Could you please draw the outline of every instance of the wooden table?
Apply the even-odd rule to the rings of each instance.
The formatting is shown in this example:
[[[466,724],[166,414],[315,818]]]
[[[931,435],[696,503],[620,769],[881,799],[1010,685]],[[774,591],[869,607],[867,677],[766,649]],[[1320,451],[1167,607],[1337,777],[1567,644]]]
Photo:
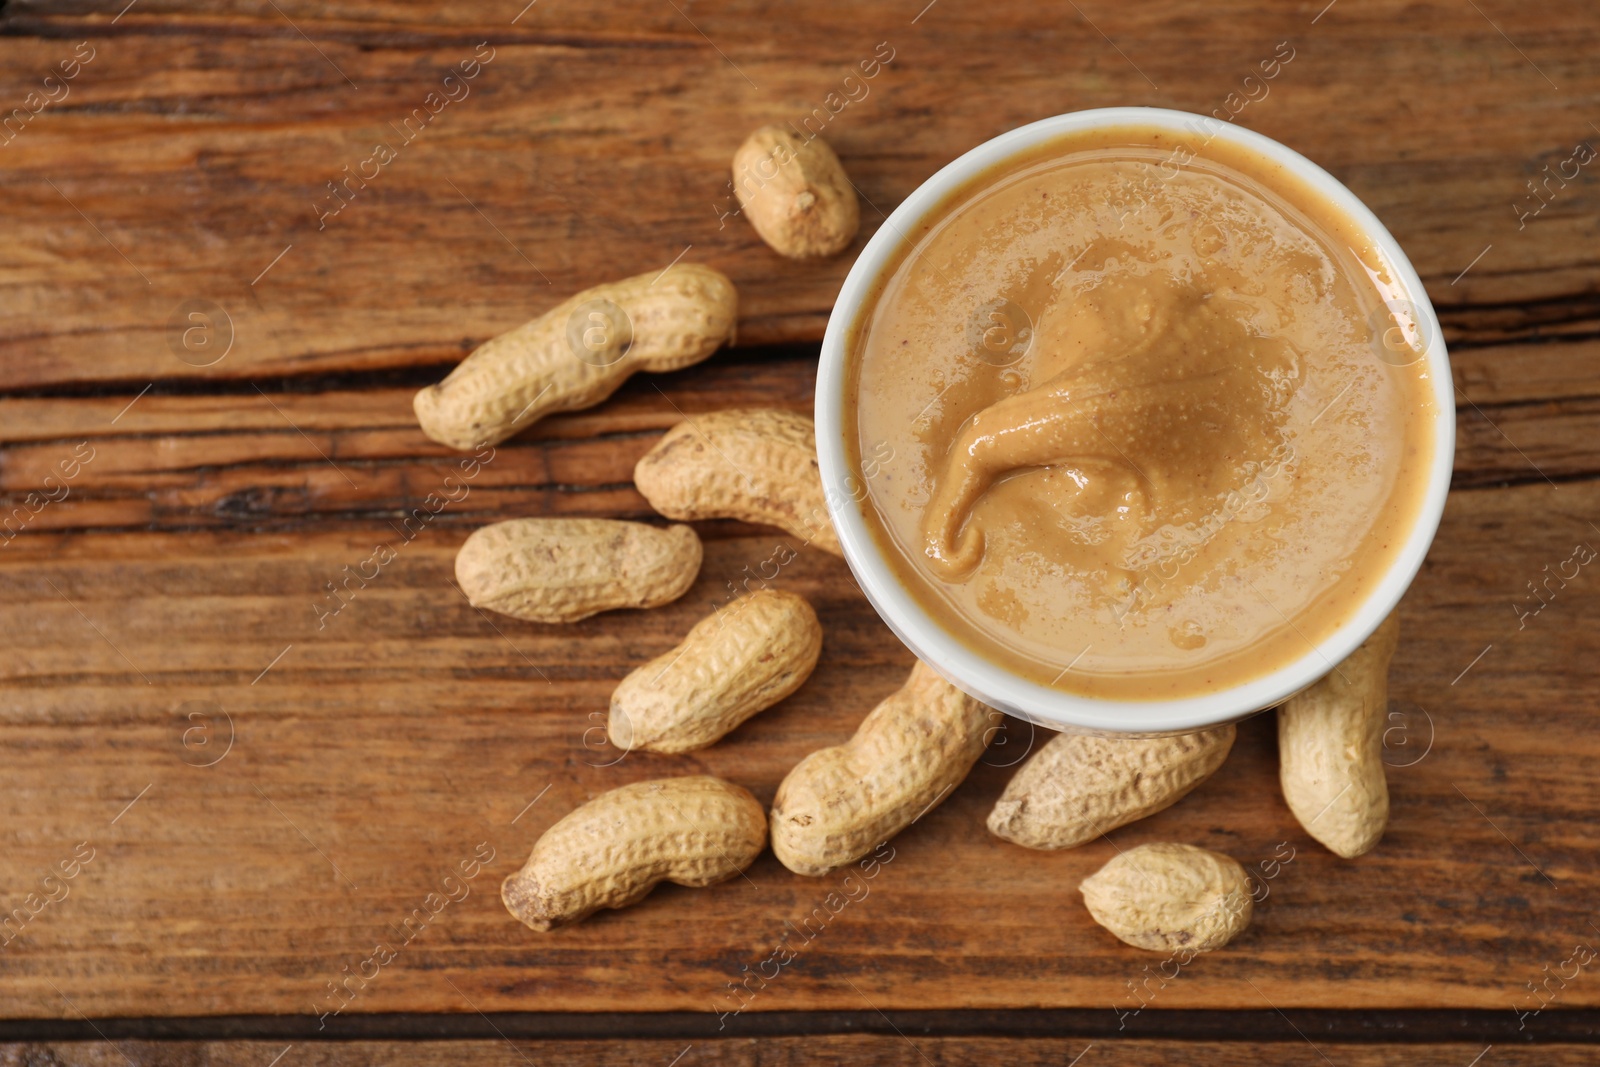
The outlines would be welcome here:
[[[0,6],[0,168],[8,198],[0,257],[0,499],[17,535],[0,543],[0,910],[12,914],[0,960],[0,1055],[7,1062],[117,1063],[181,1063],[917,1063],[1578,1064],[1600,1059],[1600,961],[1572,963],[1575,946],[1600,946],[1599,578],[1542,585],[1580,545],[1600,545],[1600,199],[1591,165],[1550,182],[1581,141],[1600,146],[1600,15],[1587,0],[1068,2],[819,3],[782,11],[754,0],[415,4],[392,0],[13,0]],[[1438,540],[1403,609],[1387,750],[1395,816],[1379,850],[1353,863],[1331,857],[1302,833],[1278,795],[1271,717],[1248,721],[1226,767],[1181,806],[1065,855],[1027,852],[988,836],[982,820],[1031,738],[1015,722],[951,800],[899,837],[881,875],[738,1014],[728,990],[835,887],[760,858],[745,877],[702,892],[665,886],[638,907],[540,936],[509,920],[495,890],[547,826],[589,795],[641,778],[704,771],[740,781],[765,802],[799,756],[847,735],[911,662],[831,558],[805,550],[779,581],[814,601],[827,629],[824,663],[796,696],[700,755],[616,757],[598,728],[615,681],[674,642],[732,580],[786,539],[774,530],[710,522],[701,582],[674,606],[549,628],[476,612],[451,582],[455,548],[483,522],[526,515],[648,516],[630,468],[679,415],[749,402],[809,409],[818,341],[848,262],[890,209],[942,164],[992,135],[1058,112],[1118,103],[1216,110],[1307,153],[1360,194],[1408,249],[1438,308],[1452,347],[1461,418],[1455,484]],[[585,286],[683,259],[724,269],[741,289],[740,347],[507,441],[458,498],[431,513],[457,458],[420,435],[408,400],[475,345]],[[1190,840],[1258,865],[1290,849],[1247,936],[1164,983],[1087,917],[1074,887],[1117,849],[1150,839]],[[810,117],[837,150],[864,195],[862,237],[838,260],[802,265],[780,260],[731,211],[728,159],[749,128]],[[445,874],[480,848],[494,855],[465,897],[433,910]],[[342,603],[327,594],[383,544],[396,556]],[[1265,87],[1243,81],[1285,43],[1294,56]],[[417,508],[432,516],[411,541],[397,531]],[[377,944],[399,945],[387,966],[367,964]]]

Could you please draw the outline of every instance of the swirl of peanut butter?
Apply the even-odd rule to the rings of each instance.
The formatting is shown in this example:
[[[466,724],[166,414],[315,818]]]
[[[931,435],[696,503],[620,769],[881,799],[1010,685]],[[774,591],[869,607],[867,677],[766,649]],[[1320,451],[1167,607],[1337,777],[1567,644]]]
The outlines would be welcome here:
[[[1298,370],[1286,347],[1251,333],[1241,308],[1200,281],[1187,281],[1156,273],[1114,276],[1075,298],[1055,324],[1048,310],[1037,328],[1038,368],[1047,376],[1043,384],[1002,399],[968,417],[953,440],[922,521],[923,549],[935,571],[954,581],[971,572],[983,558],[984,538],[980,501],[993,484],[1013,472],[1039,468],[1122,469],[1136,478],[1140,490],[1132,495],[1137,529],[1193,520],[1245,481],[1252,466],[1265,463],[1279,439],[1284,418],[1282,382]]]

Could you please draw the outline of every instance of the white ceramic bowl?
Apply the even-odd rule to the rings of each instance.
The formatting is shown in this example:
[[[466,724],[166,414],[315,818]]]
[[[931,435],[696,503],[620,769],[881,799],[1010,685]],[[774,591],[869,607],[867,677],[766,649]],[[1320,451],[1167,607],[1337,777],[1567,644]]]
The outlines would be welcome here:
[[[1186,732],[1236,720],[1275,705],[1325,675],[1371,634],[1398,602],[1419,569],[1439,524],[1451,478],[1455,433],[1453,385],[1439,324],[1421,281],[1400,246],[1366,206],[1327,172],[1286,146],[1244,128],[1176,110],[1124,107],[1081,111],[1039,121],[992,139],[945,166],[901,203],[867,245],[848,274],[829,321],[821,352],[815,408],[819,461],[827,502],[849,566],[880,616],[912,651],[960,688],[996,708],[1053,729],[1140,735]],[[1089,129],[1131,126],[1152,127],[1184,134],[1191,145],[1203,139],[1194,133],[1202,122],[1208,134],[1274,160],[1343,212],[1367,234],[1392,268],[1396,300],[1408,302],[1419,346],[1424,346],[1438,413],[1431,471],[1416,523],[1389,570],[1365,604],[1313,651],[1286,667],[1239,685],[1183,699],[1138,701],[1087,698],[1040,685],[986,659],[937,623],[897,579],[864,520],[865,494],[848,490],[859,483],[847,468],[844,411],[848,337],[875,283],[906,235],[963,183],[1048,140]]]

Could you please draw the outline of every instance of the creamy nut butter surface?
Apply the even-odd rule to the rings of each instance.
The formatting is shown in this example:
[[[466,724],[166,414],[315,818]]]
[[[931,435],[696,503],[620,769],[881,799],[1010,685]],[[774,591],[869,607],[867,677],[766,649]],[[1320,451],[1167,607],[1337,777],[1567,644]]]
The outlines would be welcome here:
[[[1245,682],[1305,657],[1371,593],[1415,522],[1426,488],[1437,413],[1417,325],[1379,253],[1351,220],[1269,160],[1240,148],[1157,130],[1125,128],[1059,139],[966,185],[908,235],[853,327],[847,401],[848,451],[866,492],[867,519],[903,584],[948,631],[982,654],[1040,683],[1087,695],[1136,700],[1190,696]]]

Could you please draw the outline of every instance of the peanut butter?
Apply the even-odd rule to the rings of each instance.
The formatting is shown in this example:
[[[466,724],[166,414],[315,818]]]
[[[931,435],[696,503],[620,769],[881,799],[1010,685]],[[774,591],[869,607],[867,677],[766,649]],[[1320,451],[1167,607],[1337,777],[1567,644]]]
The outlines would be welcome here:
[[[1087,695],[1139,700],[1183,697],[1242,683],[1302,658],[1368,596],[1414,522],[1427,482],[1435,409],[1415,322],[1389,309],[1399,292],[1377,252],[1349,219],[1274,164],[1242,149],[1131,127],[1060,139],[966,185],[909,235],[857,321],[851,343],[851,457],[866,488],[868,522],[906,587],[948,631],[985,656],[1043,684]]]

